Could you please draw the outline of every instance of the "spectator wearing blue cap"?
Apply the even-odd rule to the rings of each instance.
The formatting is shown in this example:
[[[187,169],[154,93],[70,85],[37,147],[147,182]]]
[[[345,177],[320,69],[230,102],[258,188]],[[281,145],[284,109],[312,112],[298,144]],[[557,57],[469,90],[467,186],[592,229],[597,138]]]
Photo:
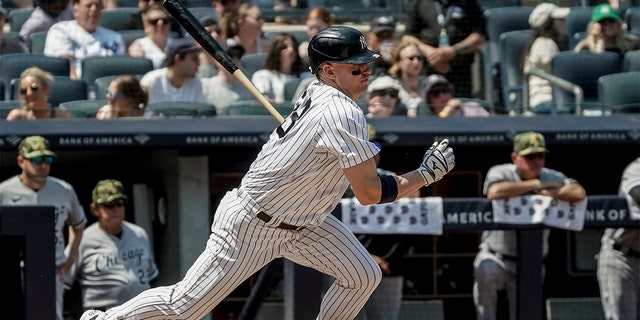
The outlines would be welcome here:
[[[204,98],[201,80],[196,75],[200,64],[199,55],[201,51],[201,47],[191,40],[185,38],[181,38],[171,42],[166,51],[166,55],[163,68],[153,70],[144,75],[140,81],[141,85],[147,88],[149,96],[149,103],[160,101],[174,101],[205,102]]]

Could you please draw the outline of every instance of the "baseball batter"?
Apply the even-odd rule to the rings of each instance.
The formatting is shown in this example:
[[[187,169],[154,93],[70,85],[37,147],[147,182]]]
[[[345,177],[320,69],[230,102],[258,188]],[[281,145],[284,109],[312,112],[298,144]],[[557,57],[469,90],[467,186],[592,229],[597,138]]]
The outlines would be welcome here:
[[[71,287],[77,278],[81,288],[83,308],[88,309],[98,309],[105,310],[110,307],[120,305],[145,290],[150,288],[150,281],[157,277],[158,271],[150,245],[148,235],[144,229],[125,220],[125,205],[128,199],[124,192],[124,188],[121,182],[113,179],[106,179],[98,182],[92,192],[91,212],[96,216],[97,222],[86,228],[79,249],[78,258],[71,269],[66,279],[66,284]]]
[[[367,64],[379,56],[368,49],[363,35],[356,29],[342,26],[323,29],[311,39],[308,49],[311,70],[317,78],[295,104],[294,111],[275,129],[238,187],[224,195],[215,214],[206,248],[181,281],[172,286],[149,289],[121,306],[105,311],[87,311],[81,320],[122,319],[200,319],[208,313],[241,283],[272,260],[282,257],[332,276],[335,280],[324,296],[317,319],[353,319],[381,280],[381,270],[351,231],[330,213],[338,203],[349,183],[361,204],[369,204],[391,202],[441,178],[455,166],[455,158],[447,140],[436,142],[427,151],[419,168],[401,176],[377,175],[374,157],[380,150],[369,140],[366,119],[355,101],[366,91],[370,70]]]
[[[49,141],[40,136],[30,136],[23,139],[18,148],[17,164],[22,168],[21,174],[10,178],[0,183],[0,205],[14,206],[19,205],[46,205],[55,207],[55,254],[56,276],[56,314],[58,320],[62,320],[63,313],[64,279],[69,269],[77,257],[79,244],[84,231],[86,220],[85,213],[72,186],[65,181],[49,176],[51,167],[57,155],[49,149]],[[65,255],[65,247],[64,230],[65,226],[69,226],[69,252]]]
[[[602,244],[598,260],[597,274],[605,318],[609,320],[640,320],[640,229],[610,228],[605,230],[601,240]],[[619,190],[619,195],[626,198],[632,215],[636,217],[640,216],[640,158],[637,158],[626,167],[623,173]]]

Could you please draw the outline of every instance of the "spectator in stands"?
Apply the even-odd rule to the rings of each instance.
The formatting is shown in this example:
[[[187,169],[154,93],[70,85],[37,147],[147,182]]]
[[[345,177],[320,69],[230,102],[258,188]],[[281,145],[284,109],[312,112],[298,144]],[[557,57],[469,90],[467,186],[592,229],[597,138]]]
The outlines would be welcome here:
[[[434,74],[427,77],[425,84],[425,88],[421,91],[425,92],[425,100],[432,114],[437,115],[442,118],[451,117],[486,117],[490,115],[488,111],[476,102],[472,101],[462,102],[460,99],[454,98],[454,89],[451,83],[442,75]]]
[[[52,106],[48,103],[49,89],[54,77],[49,73],[37,67],[31,67],[26,69],[21,73],[19,85],[20,101],[20,108],[12,109],[7,116],[6,120],[30,120],[54,118],[70,118],[71,114],[67,110],[62,107],[56,106]]]
[[[261,69],[255,72],[252,76],[251,80],[258,90],[269,99],[278,103],[285,101],[284,92],[284,87],[286,82],[302,78],[307,78],[312,77],[311,72],[303,70],[303,64],[301,59],[298,55],[298,44],[294,36],[288,33],[281,33],[273,37],[273,38],[264,63]]]
[[[640,319],[640,228],[609,228],[604,231],[601,241],[602,245],[598,257],[597,274],[604,314],[606,319]],[[619,189],[619,195],[627,200],[632,219],[640,219],[640,158],[635,158],[623,171]]]
[[[6,20],[8,14],[6,9],[0,6],[0,55],[4,54],[15,53],[24,53],[28,52],[28,49],[24,43],[18,39],[9,39],[5,38],[3,32],[5,26]]]
[[[56,23],[62,21],[73,20],[74,18],[73,11],[69,0],[39,0],[37,6],[22,26],[19,32],[23,40],[28,43],[31,33],[48,31],[51,26]]]
[[[241,45],[245,50],[245,54],[250,54],[266,52],[269,46],[268,41],[263,38],[263,32],[262,28],[265,20],[260,8],[256,5],[249,3],[243,3],[239,8],[237,14],[227,14],[219,21],[221,29],[222,37],[225,40],[227,48],[234,45]]]
[[[18,148],[17,164],[21,167],[22,172],[0,183],[0,206],[22,206],[26,205],[55,206],[55,237],[51,239],[43,239],[43,241],[53,241],[55,261],[56,320],[63,320],[64,281],[68,271],[77,259],[79,245],[82,238],[86,222],[85,213],[72,186],[63,180],[50,176],[51,167],[57,156],[50,148],[48,140],[40,136],[30,136],[23,139]],[[65,253],[65,241],[68,247]],[[68,226],[68,232],[63,229]],[[68,233],[68,239],[64,235]]]
[[[100,108],[96,115],[96,119],[107,119],[125,117],[131,117],[142,116],[148,101],[148,95],[146,91],[140,84],[136,77],[132,75],[119,75],[114,78],[109,85],[106,93],[106,97],[108,104]]]
[[[92,192],[91,211],[98,221],[86,228],[78,251],[78,258],[72,267],[66,280],[67,288],[72,287],[76,278],[81,288],[82,304],[84,309],[97,309],[102,310],[119,305],[143,291],[151,287],[151,281],[155,279],[159,272],[155,262],[148,235],[146,231],[138,225],[125,221],[128,198],[125,194],[124,186],[119,180],[107,179],[98,182]]]
[[[73,0],[73,9],[75,20],[57,22],[49,29],[45,44],[44,54],[50,56],[62,57],[70,60],[71,66],[70,77],[73,79],[81,79],[81,62],[83,58],[94,56],[101,56],[124,55],[126,48],[122,37],[118,32],[99,26],[102,8],[102,4],[101,0]]]
[[[203,50],[200,55],[200,65],[197,73],[199,77],[204,78],[209,78],[215,76],[219,71],[219,64],[217,64],[215,59],[210,54]],[[210,34],[222,47],[226,47],[226,43],[221,36],[221,31],[219,26],[218,21],[211,17],[207,17],[200,19],[200,23]],[[244,49],[243,52],[244,55]]]
[[[389,74],[389,68],[391,67],[393,57],[397,48],[394,37],[396,26],[395,19],[391,16],[377,16],[370,23],[370,27],[369,31],[366,35],[366,39],[369,49],[380,54],[380,57],[370,64],[370,68],[372,69],[372,76],[376,77],[382,75]]]
[[[640,41],[638,37],[632,34],[626,32],[623,21],[615,10],[610,5],[605,3],[597,6],[593,9],[591,21],[587,27],[587,34],[586,38],[579,42],[574,49],[576,51],[589,50],[587,51],[598,53],[605,51],[611,51],[616,52],[623,56],[628,51],[640,49]]]
[[[321,30],[334,24],[334,18],[332,14],[326,9],[322,7],[314,7],[307,12],[303,19],[303,23],[305,24],[308,37],[308,40],[302,42],[299,46],[298,50],[298,54],[307,68],[309,64],[308,59],[308,50],[307,50],[310,39]]]
[[[213,58],[213,63],[217,64],[220,70],[216,76],[209,78],[202,78],[203,89],[205,101],[215,106],[217,115],[224,115],[229,104],[236,101],[243,100],[249,100],[254,99],[250,92],[234,77],[228,72]],[[240,46],[231,46],[226,51],[238,68],[242,68],[241,58],[245,50]]]
[[[544,136],[536,132],[525,132],[515,135],[513,142],[513,151],[510,156],[512,163],[502,164],[491,167],[486,176],[484,184],[484,193],[489,200],[506,199],[520,196],[533,195],[541,195],[568,202],[580,202],[587,196],[584,189],[576,180],[566,177],[563,173],[545,167],[545,160],[547,152]],[[473,295],[478,319],[496,319],[497,310],[498,290],[506,290],[509,302],[510,319],[516,319],[517,263],[518,256],[517,247],[517,235],[515,230],[491,230],[482,232],[482,241],[474,262],[474,278]],[[543,233],[543,256],[547,255],[549,230],[545,229]],[[541,301],[530,301],[526,303],[544,303]]]
[[[172,20],[161,5],[157,4],[144,11],[142,15],[144,28],[146,36],[142,38],[134,40],[128,48],[128,52],[130,56],[139,57],[144,57],[152,60],[155,69],[161,68],[165,59],[165,50],[174,39],[168,36],[172,22]]]
[[[424,92],[419,90],[425,88],[426,77],[424,74],[424,68],[425,58],[417,45],[410,42],[401,42],[395,52],[392,58],[392,65],[389,70],[390,75],[397,77],[402,87],[399,94],[400,101],[407,109],[407,116],[411,117],[415,117],[423,113],[428,113],[424,99]]]
[[[397,80],[389,76],[380,76],[371,81],[367,88],[366,101],[367,111],[366,116],[371,118],[376,117],[386,117],[394,115],[400,115],[406,111],[400,104],[400,100],[398,96],[401,86]]]
[[[215,16],[211,17],[218,21],[224,16],[228,14],[234,15],[238,14],[239,9],[242,3],[242,0],[212,0],[211,4],[214,9]]]
[[[529,17],[529,23],[532,29],[532,33],[525,48],[524,55],[524,65],[523,69],[525,74],[534,68],[537,68],[548,72],[550,69],[550,62],[555,54],[566,49],[564,38],[566,32],[565,19],[570,12],[570,8],[560,8],[550,3],[540,3],[534,8]],[[530,76],[528,86],[530,112],[539,113],[549,113],[552,107],[552,90],[549,81],[536,76]]]
[[[161,5],[163,1],[157,0],[138,0],[138,5],[139,11],[129,17],[124,23],[124,29],[130,29],[128,30],[137,29],[144,29],[143,17],[143,13],[149,8],[155,5]],[[174,21],[172,17],[170,17],[171,21],[171,26],[170,31],[174,33],[178,36],[181,36],[184,32],[178,23]]]
[[[462,1],[458,0],[443,2],[432,0],[413,0],[409,8],[406,26],[402,41],[407,41],[418,45],[423,56],[425,56],[430,67],[427,71],[428,74],[435,73],[446,75],[455,87],[460,97],[473,98],[472,87],[472,68],[475,52],[486,42],[486,23],[482,9],[477,0]]]
[[[149,95],[149,102],[162,101],[183,101],[204,102],[204,98],[201,80],[196,75],[199,65],[199,55],[202,48],[190,39],[182,38],[172,42],[166,53],[166,57],[163,68],[153,70],[144,75],[140,81],[141,85],[146,88]]]

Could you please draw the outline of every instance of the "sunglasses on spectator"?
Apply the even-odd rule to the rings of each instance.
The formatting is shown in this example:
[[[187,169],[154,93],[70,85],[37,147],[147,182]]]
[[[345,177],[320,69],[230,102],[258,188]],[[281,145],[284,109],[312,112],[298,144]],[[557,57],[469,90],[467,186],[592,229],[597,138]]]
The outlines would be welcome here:
[[[411,60],[417,59],[422,62],[426,61],[425,60],[425,57],[421,55],[414,55],[416,56],[412,56],[406,57],[406,59]]]
[[[109,100],[123,99],[126,98],[126,95],[122,93],[116,93],[111,91],[107,89],[106,92],[106,98]]]
[[[162,21],[163,25],[167,25],[171,22],[169,18],[157,18],[153,19],[149,19],[146,21],[152,25],[158,25],[159,21]]]
[[[124,199],[116,199],[118,200],[110,201],[112,202],[102,204],[103,207],[107,209],[112,209],[118,207],[118,208],[123,207],[126,205],[126,200]]]
[[[256,20],[261,21],[259,20],[264,20],[265,16],[264,18],[264,15],[260,14],[260,15],[253,16],[249,16]]]
[[[33,83],[29,86],[24,88],[20,88],[19,91],[21,95],[26,95],[28,91],[28,88],[31,88],[31,91],[34,93],[38,91],[39,89],[39,87],[37,83]]]
[[[397,98],[398,96],[398,91],[393,89],[386,89],[382,90],[376,90],[370,93],[372,97],[381,96],[388,96],[392,98]]]
[[[523,157],[528,160],[541,159],[545,159],[546,156],[545,153],[532,153],[534,154],[530,154],[523,156]]]
[[[429,91],[428,95],[432,97],[436,97],[443,93],[448,94],[452,93],[450,88],[437,88],[430,91]]]
[[[38,156],[36,157],[30,158],[28,159],[31,163],[35,165],[39,165],[43,163],[50,165],[54,162],[54,157],[50,156]]]

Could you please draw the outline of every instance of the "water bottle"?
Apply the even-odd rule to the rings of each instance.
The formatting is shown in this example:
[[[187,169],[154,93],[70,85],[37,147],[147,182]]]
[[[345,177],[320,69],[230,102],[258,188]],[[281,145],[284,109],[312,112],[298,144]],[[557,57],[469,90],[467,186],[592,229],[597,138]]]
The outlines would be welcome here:
[[[443,28],[440,33],[439,38],[439,47],[446,47],[450,46],[449,36],[448,35],[446,31],[447,30]]]

